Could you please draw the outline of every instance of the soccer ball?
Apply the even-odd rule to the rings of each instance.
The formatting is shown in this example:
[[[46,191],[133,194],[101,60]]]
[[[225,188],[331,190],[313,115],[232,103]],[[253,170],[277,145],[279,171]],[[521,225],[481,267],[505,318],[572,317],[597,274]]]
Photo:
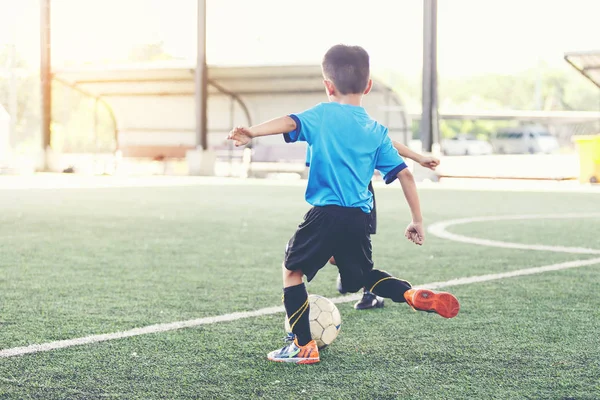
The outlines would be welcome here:
[[[309,319],[311,335],[318,345],[319,349],[323,349],[333,342],[338,335],[341,325],[341,317],[338,309],[332,301],[322,296],[312,294],[308,296],[310,308]],[[289,334],[291,331],[287,315],[285,318],[285,329]]]

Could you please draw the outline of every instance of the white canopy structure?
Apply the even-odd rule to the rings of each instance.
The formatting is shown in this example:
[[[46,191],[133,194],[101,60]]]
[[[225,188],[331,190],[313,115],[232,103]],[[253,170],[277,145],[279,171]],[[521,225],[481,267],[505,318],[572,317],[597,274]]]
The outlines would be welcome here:
[[[170,62],[165,63],[111,67],[104,66],[54,71],[53,78],[102,100],[111,110],[115,120],[117,149],[121,151],[124,157],[185,158],[186,151],[194,148],[196,143],[195,94],[195,66]],[[305,66],[212,67],[208,68],[208,147],[222,154],[231,145],[224,140],[227,132],[235,125],[248,125],[279,116],[301,111],[327,99],[325,95],[320,66]],[[405,143],[409,140],[410,123],[398,95],[379,81],[375,81],[372,92],[364,98],[364,106],[371,115],[390,128],[390,137]],[[257,139],[253,145],[253,158],[257,161],[303,161],[305,148],[302,144],[286,145],[279,136]]]

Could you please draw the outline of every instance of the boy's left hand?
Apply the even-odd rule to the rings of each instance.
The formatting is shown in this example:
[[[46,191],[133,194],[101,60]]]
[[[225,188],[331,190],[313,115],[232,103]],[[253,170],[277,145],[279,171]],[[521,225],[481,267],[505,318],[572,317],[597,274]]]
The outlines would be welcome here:
[[[409,240],[418,245],[422,245],[425,238],[425,234],[424,229],[422,223],[411,222],[406,229],[405,233],[405,237]]]
[[[252,135],[249,129],[244,127],[237,127],[232,129],[227,137],[228,140],[233,140],[236,147],[248,144],[252,140]]]
[[[422,156],[419,161],[419,164],[424,167],[433,170],[440,164],[440,160],[434,157],[428,156]]]

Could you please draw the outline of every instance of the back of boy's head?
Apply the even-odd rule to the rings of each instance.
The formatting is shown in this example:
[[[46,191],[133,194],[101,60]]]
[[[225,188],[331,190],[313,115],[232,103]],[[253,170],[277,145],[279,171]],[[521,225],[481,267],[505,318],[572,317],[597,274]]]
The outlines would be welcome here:
[[[368,84],[370,76],[369,57],[368,53],[361,46],[349,46],[340,44],[332,47],[325,53],[322,63],[322,68],[325,78],[333,82],[336,88],[342,95],[353,94],[363,94]]]

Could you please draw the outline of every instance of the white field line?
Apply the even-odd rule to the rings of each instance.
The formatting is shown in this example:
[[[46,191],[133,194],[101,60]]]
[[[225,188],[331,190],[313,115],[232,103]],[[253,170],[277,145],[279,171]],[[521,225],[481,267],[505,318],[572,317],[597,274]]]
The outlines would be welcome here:
[[[447,228],[451,226],[477,222],[488,222],[509,220],[554,219],[570,219],[593,218],[600,218],[600,213],[592,213],[588,214],[543,214],[479,217],[452,220],[435,223],[428,228],[429,233],[441,238],[464,243],[486,246],[514,249],[559,252],[578,254],[600,254],[600,250],[594,249],[574,247],[554,246],[531,244],[523,244],[468,237],[448,232]]]
[[[433,289],[483,282],[502,279],[543,273],[551,271],[555,271],[600,264],[600,258],[592,258],[594,259],[572,261],[538,267],[523,269],[502,273],[484,275],[461,278],[454,279],[443,282],[435,282],[427,284],[414,286],[416,287]]]
[[[258,309],[254,311],[230,313],[218,316],[161,324],[157,324],[115,333],[95,335],[7,349],[0,350],[0,358],[5,358],[75,346],[149,334],[164,332],[204,325],[275,314],[285,312],[282,306]],[[546,266],[523,269],[504,273],[458,278],[443,282],[435,282],[416,286],[433,289],[502,279],[593,265],[600,264],[600,257],[592,259],[571,261]],[[568,216],[542,215],[473,218],[449,221],[434,224],[429,228],[430,233],[452,240],[456,240],[453,235],[444,230],[448,226],[471,222],[504,220],[550,218],[579,218],[600,216],[600,214],[594,214],[582,215],[578,214]],[[515,243],[501,242],[483,240],[456,235],[462,242],[498,247],[540,250],[553,251],[584,254],[600,254],[599,250],[556,246],[520,245]],[[360,298],[360,293],[330,299],[335,303],[341,303],[355,301]]]
[[[79,338],[55,341],[42,344],[36,344],[28,346],[5,349],[0,351],[0,358],[4,358],[45,351],[112,340],[154,333],[164,332],[203,325],[261,316],[284,312],[283,306],[265,308],[253,311],[231,313],[218,316],[168,323],[151,325],[140,328],[136,328],[126,331],[107,334],[92,335]]]

